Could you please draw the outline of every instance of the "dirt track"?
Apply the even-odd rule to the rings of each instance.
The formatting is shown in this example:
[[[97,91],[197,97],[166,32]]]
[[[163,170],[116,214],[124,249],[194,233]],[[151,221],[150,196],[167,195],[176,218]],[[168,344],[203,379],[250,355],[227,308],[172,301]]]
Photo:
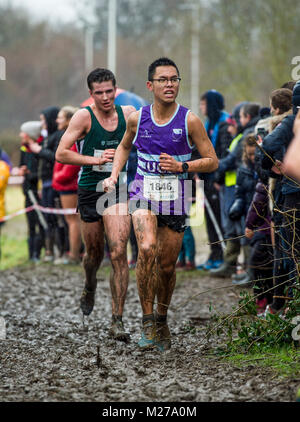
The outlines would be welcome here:
[[[110,318],[110,297],[107,268],[98,272],[98,285],[95,309],[83,327],[81,313],[79,309],[79,299],[83,285],[81,272],[72,272],[66,268],[43,265],[37,267],[10,270],[0,273],[0,316],[5,318],[7,329],[6,340],[0,340],[0,401],[98,401],[102,402],[117,401],[166,401],[171,402],[200,401],[294,401],[297,382],[275,378],[268,369],[256,368],[250,365],[241,369],[207,355],[207,344],[203,341],[210,313],[208,308],[210,302],[220,312],[229,312],[232,305],[237,303],[238,291],[234,288],[206,293],[182,305],[191,296],[208,289],[230,284],[229,280],[213,280],[196,272],[180,274],[178,284],[174,294],[169,319],[173,342],[171,350],[163,354],[154,351],[141,353],[136,346],[140,331],[140,308],[134,277],[130,283],[124,320],[133,340],[128,344],[118,343],[108,338]],[[197,330],[190,330],[189,320],[193,322]],[[97,346],[101,348],[97,359]]]

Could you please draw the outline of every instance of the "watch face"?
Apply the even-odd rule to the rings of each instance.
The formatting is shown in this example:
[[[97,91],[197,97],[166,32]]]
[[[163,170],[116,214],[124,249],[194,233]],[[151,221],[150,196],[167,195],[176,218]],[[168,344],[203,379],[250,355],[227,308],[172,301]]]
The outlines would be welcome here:
[[[189,166],[188,165],[187,163],[183,163],[182,166],[184,172],[186,172],[187,171]]]

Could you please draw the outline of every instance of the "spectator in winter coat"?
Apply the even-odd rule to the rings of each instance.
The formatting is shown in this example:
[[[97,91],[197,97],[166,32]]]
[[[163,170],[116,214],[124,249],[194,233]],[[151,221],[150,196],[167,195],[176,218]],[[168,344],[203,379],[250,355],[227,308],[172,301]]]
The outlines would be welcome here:
[[[295,120],[293,129],[295,136],[292,142],[289,147],[286,155],[284,159],[284,162],[286,173],[291,176],[300,181],[300,153],[299,155],[300,147],[300,108],[297,115]]]
[[[1,154],[1,160],[4,161],[9,167],[10,172],[12,169],[12,163],[8,155],[4,150],[0,148]]]
[[[205,128],[215,149],[218,158],[221,158],[228,147],[231,140],[231,138],[227,130],[228,125],[225,120],[230,116],[224,109],[224,99],[222,95],[215,90],[210,90],[202,95],[200,103],[200,109],[202,113],[206,118]],[[221,245],[217,242],[220,240],[217,234],[214,224],[206,207],[205,208],[205,216],[206,226],[209,242],[211,243],[209,256],[205,263],[196,268],[208,270],[213,268],[217,268],[223,263],[223,254]],[[217,223],[222,232],[219,192],[214,185],[215,177],[214,172],[210,174],[199,174],[199,177],[204,180],[204,191],[206,198],[215,217]],[[194,159],[199,158],[195,154]]]
[[[238,166],[242,163],[238,163],[237,160],[229,160],[227,166],[227,158],[237,147],[239,143],[243,138],[243,129],[240,123],[240,109],[248,103],[244,102],[239,104],[234,108],[231,116],[226,121],[228,125],[227,130],[231,137],[231,141],[226,152],[226,156],[219,161],[221,164],[221,170],[218,169],[215,173],[215,183],[214,185],[219,192],[220,197],[221,219],[225,239],[230,239],[236,237],[234,226],[229,217],[229,210],[233,203],[237,172]],[[227,241],[227,247],[225,251],[225,262],[227,253],[231,254],[230,250],[235,250],[239,251],[240,244],[238,239],[236,240],[232,239]],[[222,265],[219,270],[222,271]]]
[[[76,208],[78,200],[78,193],[77,195],[78,185],[77,180],[80,167],[75,165],[63,164],[55,161],[53,172],[53,179],[52,186],[55,191],[57,191],[60,196],[62,207],[64,209]],[[81,236],[80,229],[80,220],[78,214],[69,214],[64,216],[68,226],[69,240],[69,244],[70,248],[68,257],[63,257],[55,261],[55,263],[72,264],[80,263]],[[67,128],[72,117],[77,110],[77,108],[70,106],[64,106],[59,112],[56,120],[58,129],[63,134]],[[76,145],[75,143],[71,149],[77,151]]]
[[[271,304],[273,299],[273,291],[271,290],[273,286],[273,251],[271,239],[271,215],[269,209],[268,189],[267,185],[259,181],[256,186],[253,200],[249,208],[245,224],[246,225],[245,234],[246,238],[250,240],[251,251],[249,261],[249,267],[255,282],[254,289],[254,295],[257,296],[256,301],[258,316],[262,316],[268,304]]]
[[[273,296],[273,302],[267,306],[266,313],[275,313],[282,308],[285,302],[281,297],[284,296],[285,285],[283,284],[286,279],[289,283],[290,275],[290,270],[291,264],[286,253],[285,238],[286,236],[284,228],[283,215],[281,211],[283,207],[284,197],[282,194],[282,175],[262,168],[261,162],[264,158],[264,154],[262,150],[258,149],[256,154],[257,166],[264,174],[267,173],[269,196],[269,208],[272,213],[271,236],[273,240],[274,255],[273,266],[274,289],[272,290]],[[277,89],[270,94],[270,107],[272,115],[267,129],[271,134],[275,129],[287,116],[292,114],[292,91],[289,89]],[[262,309],[265,305],[264,301],[257,305]],[[265,137],[257,136],[262,144]]]
[[[2,158],[2,151],[0,147],[0,228],[2,224],[3,226],[3,222],[2,220],[5,216],[6,212],[5,211],[5,193],[10,173],[10,168],[8,164],[5,159],[4,161]]]
[[[222,206],[226,211],[226,234],[225,239],[229,239],[226,243],[226,248],[224,252],[224,263],[217,269],[211,269],[211,276],[222,277],[228,277],[232,275],[236,266],[241,244],[237,239],[232,239],[238,236],[236,232],[237,224],[233,225],[229,217],[229,210],[233,203],[235,188],[234,188],[237,178],[236,171],[241,165],[244,145],[244,141],[249,134],[254,131],[256,125],[260,118],[259,112],[261,107],[255,103],[244,103],[238,108],[239,112],[239,122],[237,136],[231,146],[232,151],[229,151],[226,157],[219,161],[219,165],[218,174],[225,174],[225,181],[229,185],[226,191],[226,207],[225,206],[225,200]]]
[[[235,187],[235,192],[234,201],[229,211],[229,216],[235,228],[236,237],[244,234],[245,228],[245,218],[253,197],[258,177],[254,167],[254,163],[256,144],[256,140],[254,134],[250,134],[244,139],[243,163],[238,170],[237,177],[237,181]],[[211,271],[211,274],[215,275],[218,277],[229,277],[235,272],[237,261],[237,255],[235,253],[231,255],[229,250],[226,254],[226,259],[224,263],[226,266],[223,271],[216,272]],[[245,239],[241,239],[241,245],[243,249],[246,263],[249,257],[249,247]],[[248,283],[250,278],[245,273],[242,278],[243,282]],[[239,253],[240,251],[240,245],[239,247]],[[242,282],[238,284],[243,284]]]
[[[24,177],[23,186],[23,191],[25,198],[25,208],[32,206],[35,202],[39,204],[38,187],[38,166],[39,160],[37,156],[31,152],[27,145],[31,141],[36,142],[39,144],[42,142],[43,138],[41,134],[42,125],[40,121],[29,121],[22,124],[20,128],[21,148],[19,175]],[[33,262],[38,262],[40,259],[40,255],[44,240],[44,230],[41,222],[36,210],[33,210],[26,213],[27,224],[28,228],[28,245],[29,259]]]
[[[57,130],[57,125],[56,120],[59,110],[57,107],[50,107],[43,110],[40,116],[40,119],[42,123],[42,133],[45,133],[45,137],[41,145],[35,142],[30,142],[29,147],[31,151],[40,159],[42,164],[41,168],[42,190],[42,203],[43,207],[56,208],[59,198],[52,187],[52,179],[55,160],[55,153],[59,142],[63,132]],[[57,234],[56,238],[60,255],[63,255],[64,243],[64,231],[61,224],[58,225],[58,220],[54,214],[45,213],[45,218],[47,222],[48,228],[45,233],[45,261],[54,261],[54,250],[55,234]],[[62,220],[60,217],[60,223]]]
[[[298,81],[294,87],[292,99],[293,105],[293,114],[285,117],[272,133],[265,137],[262,144],[264,155],[262,159],[262,167],[269,169],[282,176],[280,193],[282,194],[282,212],[283,210],[281,225],[281,238],[284,244],[281,244],[282,252],[282,266],[286,275],[289,274],[286,285],[293,283],[297,276],[296,266],[300,256],[300,184],[289,177],[286,177],[284,168],[282,164],[286,151],[294,136],[293,129],[297,109],[300,105],[300,81]],[[284,307],[284,299],[277,298],[282,302],[275,307],[274,301],[268,310],[274,313],[281,311],[279,306]]]

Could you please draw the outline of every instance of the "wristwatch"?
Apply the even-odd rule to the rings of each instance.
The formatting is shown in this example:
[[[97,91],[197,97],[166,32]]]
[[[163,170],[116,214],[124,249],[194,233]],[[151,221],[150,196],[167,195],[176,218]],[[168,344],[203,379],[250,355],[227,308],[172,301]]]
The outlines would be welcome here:
[[[187,172],[189,167],[188,163],[187,162],[183,162],[182,165],[182,169],[183,173]]]

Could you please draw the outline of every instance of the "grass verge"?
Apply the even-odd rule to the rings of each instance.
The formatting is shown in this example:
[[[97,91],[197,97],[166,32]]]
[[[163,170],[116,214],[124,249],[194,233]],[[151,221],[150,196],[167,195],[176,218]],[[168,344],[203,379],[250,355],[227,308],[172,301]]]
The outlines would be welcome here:
[[[15,237],[8,236],[3,233],[0,240],[1,250],[0,270],[4,270],[20,265],[24,264],[28,259],[28,253],[27,240],[23,238],[24,239],[19,239]]]
[[[240,367],[244,367],[249,365],[253,365],[259,367],[263,367],[271,369],[274,373],[274,376],[280,376],[292,378],[299,378],[300,374],[300,351],[293,346],[289,346],[281,348],[272,348],[267,352],[263,352],[260,350],[254,351],[250,354],[247,355],[243,354],[232,354],[228,356],[223,356],[224,359]]]

